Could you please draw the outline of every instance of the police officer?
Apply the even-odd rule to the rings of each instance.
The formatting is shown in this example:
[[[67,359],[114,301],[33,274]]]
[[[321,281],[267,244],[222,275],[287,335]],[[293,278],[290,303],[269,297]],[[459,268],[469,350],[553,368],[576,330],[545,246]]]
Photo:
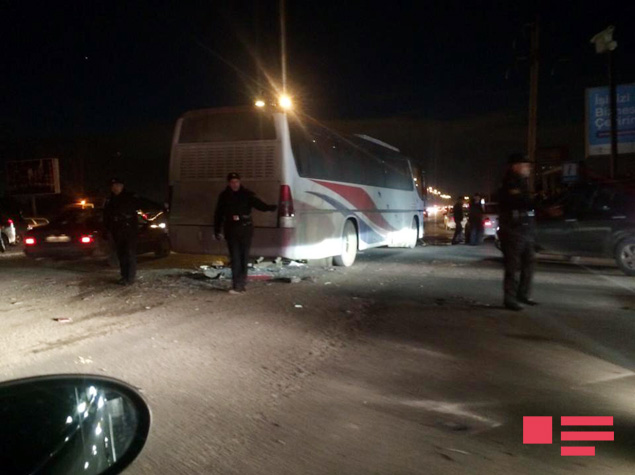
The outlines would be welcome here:
[[[104,223],[106,228],[111,234],[120,266],[121,279],[117,283],[121,285],[129,285],[134,283],[136,277],[138,220],[137,211],[139,207],[137,196],[124,189],[124,182],[120,179],[114,177],[111,181],[111,195],[105,206],[104,213]]]
[[[463,207],[464,204],[463,197],[459,197],[454,205],[453,210],[453,215],[455,223],[455,230],[452,242],[453,245],[459,244],[462,240],[463,230],[462,222],[464,218],[464,214]]]
[[[277,205],[268,205],[256,197],[254,193],[242,186],[240,176],[236,173],[230,173],[227,177],[228,185],[224,191],[220,193],[217,204],[214,219],[214,226],[216,239],[223,239],[223,233],[227,242],[231,262],[233,286],[229,293],[236,294],[245,292],[248,268],[248,262],[253,232],[253,225],[251,215],[252,208],[262,211],[273,211],[277,210]]]
[[[468,213],[468,223],[469,233],[466,229],[466,241],[471,245],[477,245],[481,243],[484,231],[483,217],[484,211],[481,202],[481,196],[477,193],[471,198]]]
[[[538,305],[530,297],[531,286],[534,272],[535,232],[534,204],[530,193],[528,181],[532,170],[530,162],[521,154],[515,154],[509,157],[509,165],[499,194],[500,210],[499,222],[500,228],[499,233],[504,259],[504,304],[506,308],[517,311],[522,310],[522,304],[531,305]],[[520,281],[516,274],[520,273]]]

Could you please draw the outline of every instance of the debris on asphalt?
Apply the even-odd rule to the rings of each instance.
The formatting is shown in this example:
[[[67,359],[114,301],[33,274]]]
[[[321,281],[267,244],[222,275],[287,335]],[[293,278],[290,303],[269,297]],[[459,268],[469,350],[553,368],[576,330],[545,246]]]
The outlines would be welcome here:
[[[12,302],[12,305],[20,305],[24,302],[18,301],[14,301],[16,302]]]
[[[53,318],[53,320],[59,323],[68,323],[72,322],[72,318],[68,317],[62,317],[58,318]]]
[[[303,308],[303,305],[299,304],[295,304],[295,308]]]
[[[149,310],[153,307],[149,306],[146,306],[145,309],[147,310]]]
[[[290,261],[288,264],[289,267],[306,267],[306,264],[296,261]]]
[[[327,286],[325,285],[330,285],[333,283],[329,282],[325,282],[324,285]]]
[[[93,360],[89,357],[85,358],[81,356],[79,356],[77,360],[76,359],[75,364],[92,364],[93,362]]]

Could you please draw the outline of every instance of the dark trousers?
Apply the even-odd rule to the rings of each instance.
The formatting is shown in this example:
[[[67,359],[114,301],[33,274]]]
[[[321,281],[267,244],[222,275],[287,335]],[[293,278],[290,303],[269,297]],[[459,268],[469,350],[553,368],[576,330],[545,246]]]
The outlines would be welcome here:
[[[466,241],[468,238],[471,245],[479,245],[482,241],[483,240],[484,228],[480,226],[471,225],[470,228],[470,233],[469,237],[466,237]]]
[[[137,259],[137,230],[131,227],[117,230],[113,232],[113,238],[117,255],[119,261],[121,277],[129,282],[134,282],[136,277]]]
[[[504,257],[504,294],[505,302],[515,302],[519,299],[528,299],[530,295],[534,272],[535,250],[535,244],[533,236],[520,230],[504,230],[500,229],[500,236],[501,245]],[[520,273],[520,279],[517,277]]]
[[[452,241],[453,245],[461,242],[462,240],[463,228],[462,223],[459,219],[459,221],[456,221],[456,225],[454,235]]]
[[[253,234],[253,227],[249,226],[235,225],[226,231],[226,238],[231,262],[232,272],[233,288],[240,291],[245,289],[247,279],[250,250]]]

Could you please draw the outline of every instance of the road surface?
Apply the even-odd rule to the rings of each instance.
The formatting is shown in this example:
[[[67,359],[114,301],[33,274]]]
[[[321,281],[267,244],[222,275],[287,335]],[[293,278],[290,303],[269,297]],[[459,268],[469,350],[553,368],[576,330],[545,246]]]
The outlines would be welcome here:
[[[534,296],[542,305],[515,314],[502,308],[502,266],[500,254],[490,242],[478,247],[448,245],[450,234],[430,223],[425,245],[412,249],[379,249],[362,253],[352,268],[284,268],[284,275],[300,276],[301,282],[253,281],[246,296],[227,295],[228,281],[207,279],[197,268],[212,261],[210,257],[173,255],[167,259],[142,258],[139,284],[129,288],[115,286],[116,272],[98,263],[31,261],[14,251],[0,256],[0,374],[3,380],[40,374],[71,372],[96,373],[120,378],[139,388],[152,406],[153,426],[146,448],[127,474],[301,474],[433,474],[569,474],[626,474],[635,471],[635,279],[623,276],[611,262],[582,262],[574,264],[547,257],[539,261]],[[615,441],[591,443],[597,447],[596,457],[560,457],[559,418],[563,416],[614,416]],[[553,445],[522,445],[523,416],[554,416]],[[57,323],[58,317],[71,317],[71,323]]]

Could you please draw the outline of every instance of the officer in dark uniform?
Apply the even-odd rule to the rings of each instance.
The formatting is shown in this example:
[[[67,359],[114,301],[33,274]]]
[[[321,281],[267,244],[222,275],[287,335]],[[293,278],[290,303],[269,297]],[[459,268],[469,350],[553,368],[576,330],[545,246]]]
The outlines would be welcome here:
[[[138,220],[137,211],[139,207],[137,196],[124,189],[123,181],[114,177],[111,181],[111,195],[105,206],[104,213],[104,223],[106,228],[112,236],[120,266],[121,279],[117,282],[121,285],[129,285],[134,283],[136,277]]]
[[[464,218],[464,213],[463,206],[464,204],[463,197],[459,197],[455,204],[453,208],[453,215],[455,223],[455,230],[452,242],[453,245],[459,244],[462,240],[463,230],[462,222]]]
[[[500,228],[499,233],[504,259],[504,304],[506,308],[517,311],[523,308],[521,304],[536,305],[537,303],[530,299],[530,293],[534,270],[535,240],[535,220],[534,203],[529,188],[529,178],[532,170],[530,162],[521,154],[515,154],[509,157],[509,167],[503,181],[499,196],[500,210],[499,222]],[[516,274],[520,273],[520,281]]]
[[[240,176],[236,173],[231,173],[227,176],[228,186],[219,196],[214,218],[214,227],[216,239],[222,239],[224,234],[228,247],[232,269],[233,287],[229,292],[235,294],[245,292],[248,268],[248,262],[253,232],[253,225],[251,215],[252,208],[262,211],[273,211],[277,210],[277,205],[268,205],[257,198],[255,194],[241,185]]]
[[[471,198],[468,213],[468,223],[466,231],[466,241],[471,245],[478,245],[481,243],[484,231],[483,217],[484,211],[481,202],[481,196],[477,193]]]

